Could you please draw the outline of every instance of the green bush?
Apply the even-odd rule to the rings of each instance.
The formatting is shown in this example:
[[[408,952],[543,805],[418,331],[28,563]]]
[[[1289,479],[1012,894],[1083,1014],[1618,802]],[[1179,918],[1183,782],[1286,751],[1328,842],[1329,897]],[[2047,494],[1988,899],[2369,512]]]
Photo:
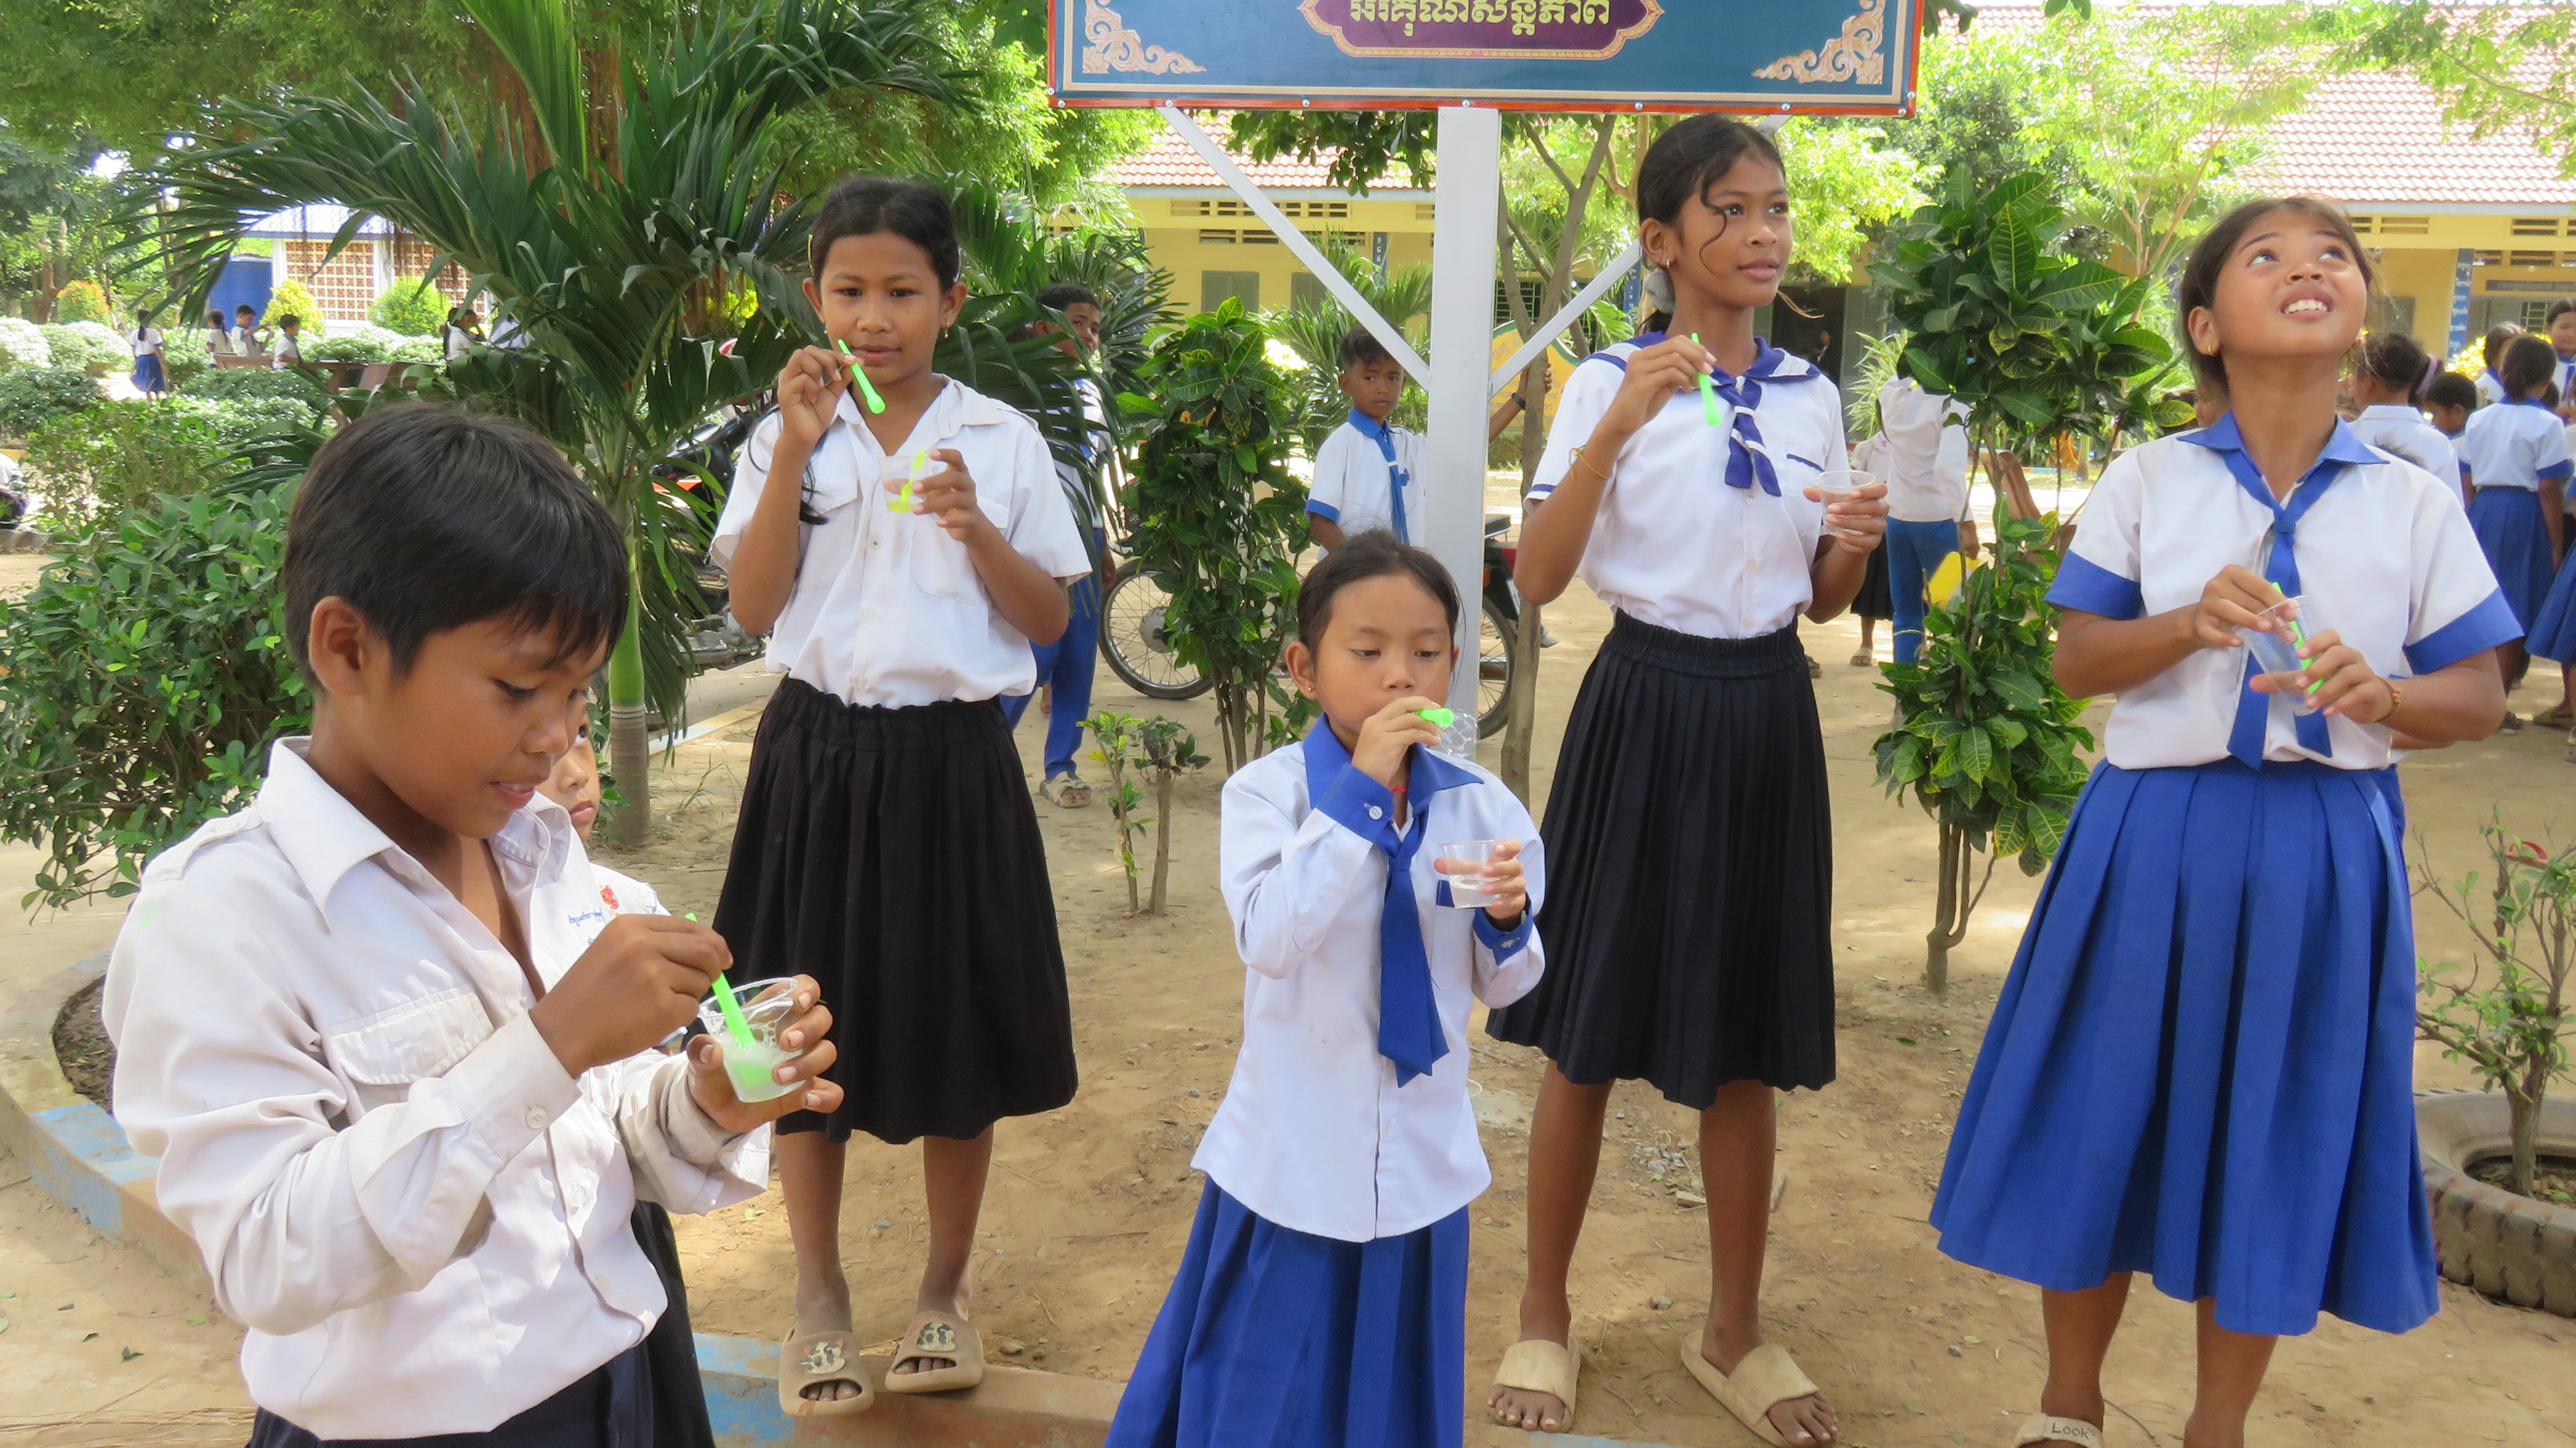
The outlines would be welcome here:
[[[394,362],[437,364],[445,361],[445,349],[443,339],[434,336],[411,337],[391,349],[388,360]]]
[[[437,336],[451,307],[443,293],[425,279],[413,277],[398,279],[376,298],[370,309],[370,320],[378,327],[409,337]]]
[[[162,498],[130,512],[80,550],[47,568],[32,592],[17,601],[0,600],[0,839],[37,845],[48,853],[23,904],[63,906],[88,896],[132,894],[143,862],[159,847],[244,804],[263,776],[269,739],[304,728],[311,699],[286,647],[277,579],[292,484],[261,492]]]
[[[392,361],[394,349],[407,339],[370,324],[361,324],[345,332],[306,342],[301,351],[307,362],[349,362],[374,364]]]
[[[215,400],[193,397],[176,397],[158,402],[162,415],[202,419],[214,428],[219,445],[227,455],[241,450],[254,439],[282,431],[308,428],[315,424],[316,414],[299,399],[270,397]]]
[[[186,395],[214,401],[271,400],[281,399],[301,403],[317,413],[327,408],[331,400],[327,390],[310,376],[294,369],[252,368],[213,368],[191,379],[181,390]]]
[[[49,367],[52,363],[50,345],[37,325],[20,318],[0,317],[0,373]]]
[[[51,366],[11,372],[0,378],[0,435],[20,439],[26,439],[50,421],[102,405],[107,400],[87,373],[72,367]]]
[[[209,404],[199,400],[113,401],[45,424],[31,436],[23,462],[34,497],[30,512],[47,531],[80,537],[161,496],[183,496],[200,492],[220,475],[222,461],[232,449]]]
[[[76,279],[66,284],[56,295],[55,314],[57,323],[72,323],[81,322],[104,323],[111,317],[111,310],[103,289],[94,280]]]
[[[113,332],[100,323],[85,321],[76,323],[45,325],[38,330],[49,345],[51,364],[56,367],[76,368],[93,377],[99,377],[131,365],[131,349]]]
[[[304,283],[291,277],[276,284],[260,320],[269,327],[276,327],[282,317],[290,315],[298,318],[307,341],[318,339],[325,330],[322,310],[318,300]]]

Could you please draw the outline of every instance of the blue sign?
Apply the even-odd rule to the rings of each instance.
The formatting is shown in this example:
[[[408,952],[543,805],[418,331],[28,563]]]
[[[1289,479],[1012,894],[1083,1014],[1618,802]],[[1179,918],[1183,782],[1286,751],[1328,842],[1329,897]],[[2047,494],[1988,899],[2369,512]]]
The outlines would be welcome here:
[[[1065,105],[1364,108],[1470,104],[1507,109],[1626,111],[1722,110],[1841,114],[1910,112],[1920,24],[1919,0],[1317,0],[1051,0],[1050,74],[1053,93]]]

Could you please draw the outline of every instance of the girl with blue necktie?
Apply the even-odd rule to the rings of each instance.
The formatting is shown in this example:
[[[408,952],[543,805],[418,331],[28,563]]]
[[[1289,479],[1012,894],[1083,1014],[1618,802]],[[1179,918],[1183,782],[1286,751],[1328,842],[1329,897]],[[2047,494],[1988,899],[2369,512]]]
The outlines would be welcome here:
[[[2069,695],[2115,694],[2103,757],[2078,804],[1983,1041],[1931,1217],[1948,1256],[2040,1287],[2050,1363],[2038,1413],[2012,1442],[2101,1444],[2102,1368],[2135,1273],[2198,1307],[2198,1396],[2183,1436],[2187,1448],[2237,1448],[2277,1336],[2309,1332],[2320,1311],[2391,1333],[2412,1329],[2436,1309],[2436,1275],[2411,1109],[2416,969],[2392,750],[2485,738],[2504,708],[2493,649],[2521,633],[2447,479],[2364,445],[2335,414],[2340,371],[2368,316],[2375,281],[2366,250],[2331,202],[2297,198],[2251,202],[2229,214],[2196,246],[2177,291],[2182,330],[2203,390],[2224,390],[2234,409],[2211,426],[2140,445],[2106,469],[2049,595],[2063,610],[2054,671]],[[2302,600],[2300,670],[2257,674],[2239,635],[2287,597]]]
[[[1847,468],[1841,399],[1830,378],[1753,334],[1754,313],[1775,299],[1793,243],[1784,169],[1770,140],[1737,120],[1701,115],[1672,126],[1641,159],[1637,198],[1655,313],[1645,333],[1584,361],[1569,379],[1532,489],[1517,567],[1519,587],[1537,604],[1555,600],[1577,572],[1618,614],[1573,707],[1544,828],[1554,884],[1540,923],[1554,959],[1532,994],[1488,1018],[1494,1038],[1539,1047],[1547,1057],[1530,1137],[1529,1266],[1518,1331],[1488,1402],[1498,1423],[1565,1432],[1577,1412],[1567,1275],[1599,1160],[1602,1120],[1614,1082],[1640,1078],[1699,1115],[1713,1279],[1707,1321],[1677,1345],[1682,1366],[1764,1441],[1807,1448],[1836,1438],[1834,1412],[1782,1349],[1762,1343],[1758,1314],[1775,1146],[1775,1091],[1822,1088],[1834,1075],[1830,825],[1823,742],[1798,619],[1829,620],[1852,602],[1885,529],[1884,483],[1868,482],[1828,507],[1816,483]]]

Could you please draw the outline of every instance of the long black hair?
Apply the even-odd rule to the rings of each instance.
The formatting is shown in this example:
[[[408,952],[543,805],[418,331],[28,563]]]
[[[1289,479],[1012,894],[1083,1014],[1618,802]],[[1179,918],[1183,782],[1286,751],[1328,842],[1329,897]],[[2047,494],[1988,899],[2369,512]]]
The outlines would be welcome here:
[[[875,175],[857,175],[844,180],[828,193],[818,210],[809,235],[809,263],[819,286],[822,268],[833,245],[841,238],[891,232],[919,246],[927,255],[943,290],[955,285],[960,272],[961,256],[950,202],[942,192],[918,182]]]
[[[2410,334],[2388,331],[2371,334],[2360,350],[2360,369],[2385,387],[2402,392],[2410,404],[2418,403],[2434,372],[2433,362],[2422,345]]]
[[[2339,204],[2317,196],[2293,195],[2251,200],[2236,207],[2211,228],[2193,248],[2175,292],[2177,334],[2191,361],[2196,379],[2202,386],[2225,389],[2227,381],[2223,356],[2201,353],[2190,332],[2190,318],[2196,310],[2213,307],[2217,287],[2229,260],[2255,223],[2277,211],[2290,211],[2320,223],[2343,243],[2365,284],[2365,303],[2378,294],[2377,274],[2368,253]]]
[[[1771,139],[1753,126],[1723,115],[1701,114],[1674,125],[1654,141],[1640,162],[1637,180],[1637,211],[1640,222],[1651,220],[1675,226],[1690,199],[1703,196],[1748,152],[1785,171],[1785,164]],[[1658,309],[1646,324],[1646,331],[1661,332],[1671,325],[1670,308]]]

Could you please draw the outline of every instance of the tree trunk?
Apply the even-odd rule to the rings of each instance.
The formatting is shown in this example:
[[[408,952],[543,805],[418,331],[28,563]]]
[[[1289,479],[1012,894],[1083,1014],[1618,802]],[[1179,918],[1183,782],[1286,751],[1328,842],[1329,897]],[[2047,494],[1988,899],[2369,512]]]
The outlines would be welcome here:
[[[625,626],[612,651],[606,675],[610,704],[610,759],[615,782],[623,798],[610,820],[612,841],[623,847],[639,847],[646,839],[651,822],[649,711],[640,636],[644,623],[640,586],[631,573],[629,611]]]
[[[2521,1084],[2507,1090],[2512,1148],[2510,1190],[2526,1198],[2533,1195],[2537,1171],[2537,1142],[2548,1075],[2546,1061],[2527,1064]]]
[[[1166,904],[1169,851],[1169,834],[1173,777],[1170,771],[1158,769],[1156,773],[1155,796],[1157,809],[1155,859],[1149,906],[1146,913],[1163,915]]]
[[[1535,698],[1540,662],[1540,638],[1543,631],[1540,606],[1523,595],[1520,600],[1518,657],[1522,666],[1515,672],[1507,705],[1507,735],[1502,752],[1500,777],[1526,807],[1530,801],[1529,770],[1535,731]],[[1527,518],[1527,491],[1545,445],[1544,423],[1546,363],[1544,353],[1540,362],[1523,373],[1522,466],[1523,523]]]
[[[1935,994],[1945,994],[1948,987],[1948,952],[1964,937],[1964,856],[1968,853],[1963,830],[1945,824],[1938,826],[1939,857],[1935,924],[1927,936],[1925,986]]]

